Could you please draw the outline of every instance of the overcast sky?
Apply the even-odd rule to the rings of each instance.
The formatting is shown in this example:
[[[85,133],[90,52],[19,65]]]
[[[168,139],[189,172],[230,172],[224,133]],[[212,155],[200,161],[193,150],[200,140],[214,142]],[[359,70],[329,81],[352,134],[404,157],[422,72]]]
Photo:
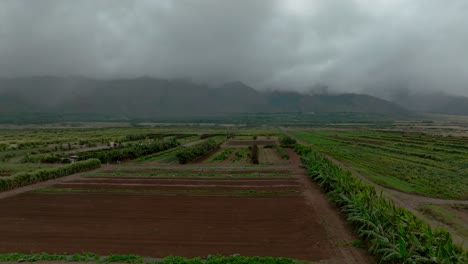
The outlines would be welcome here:
[[[100,78],[133,77],[145,75],[168,78],[191,78],[195,81],[215,84],[239,79],[254,87],[305,90],[318,83],[328,84],[333,90],[340,91],[387,94],[406,89],[424,91],[439,90],[468,96],[468,0],[275,0],[136,0],[0,0],[0,77],[39,75],[76,75]]]

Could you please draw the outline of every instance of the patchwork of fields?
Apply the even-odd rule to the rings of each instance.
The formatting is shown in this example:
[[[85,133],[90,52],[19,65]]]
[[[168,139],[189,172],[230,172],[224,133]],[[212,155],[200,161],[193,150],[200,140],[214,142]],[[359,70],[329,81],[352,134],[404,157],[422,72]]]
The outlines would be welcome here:
[[[365,252],[351,245],[355,239],[336,210],[332,208],[317,186],[311,186],[303,169],[299,167],[299,156],[290,149],[278,149],[268,144],[276,144],[276,139],[265,140],[259,139],[259,165],[251,164],[252,144],[257,143],[257,139],[247,138],[228,141],[208,156],[186,165],[177,164],[175,155],[181,146],[121,164],[103,165],[100,169],[58,179],[54,183],[37,188],[31,187],[25,192],[3,198],[0,204],[0,211],[4,212],[0,220],[1,252],[39,252],[62,253],[93,252],[103,255],[114,254],[136,254],[152,257],[161,257],[172,255],[192,257],[212,254],[258,256],[274,256],[313,261],[337,261],[341,263],[368,263],[371,259]],[[282,158],[280,152],[286,152],[287,158]]]
[[[95,252],[102,255],[117,254],[137,254],[150,257],[177,255],[191,257],[211,254],[290,257],[295,259],[343,263],[372,263],[372,259],[358,247],[367,247],[352,234],[341,213],[331,205],[316,183],[311,182],[301,164],[299,157],[291,148],[295,143],[285,143],[279,131],[239,131],[235,134],[219,130],[126,128],[105,128],[107,129],[8,130],[0,135],[0,179],[45,169],[67,166],[75,160],[100,159],[102,168],[0,193],[0,231],[2,235],[0,253],[17,252],[36,252],[61,253]],[[293,130],[285,132],[333,159],[335,163],[383,188],[394,197],[397,204],[420,214],[429,222],[449,228],[458,243],[468,238],[467,214],[468,180],[468,139],[461,137],[365,130]],[[54,177],[38,177],[30,181],[22,179],[26,185]],[[42,172],[33,175],[47,175]]]

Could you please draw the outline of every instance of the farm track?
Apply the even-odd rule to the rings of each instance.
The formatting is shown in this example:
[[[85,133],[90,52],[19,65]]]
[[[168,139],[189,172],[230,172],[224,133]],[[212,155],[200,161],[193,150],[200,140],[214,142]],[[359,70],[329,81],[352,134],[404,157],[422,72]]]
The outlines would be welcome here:
[[[200,256],[211,254],[278,256],[329,263],[374,263],[373,259],[363,250],[351,246],[355,238],[340,212],[330,204],[316,183],[310,181],[305,170],[301,168],[299,156],[291,150],[287,150],[291,158],[281,166],[237,166],[229,167],[222,164],[211,164],[167,165],[156,167],[141,166],[141,171],[151,172],[154,168],[156,173],[181,172],[240,174],[245,173],[282,173],[292,175],[292,178],[270,177],[246,178],[183,178],[163,177],[159,178],[141,177],[83,177],[77,174],[1,193],[0,211],[5,212],[0,220],[0,230],[2,237],[0,244],[0,252],[91,252],[102,254],[139,254],[144,256],[161,257],[169,255]],[[99,192],[99,189],[184,190],[253,190],[262,191],[295,190],[299,192],[290,194],[258,196],[223,194],[216,195],[188,194],[119,193]],[[98,191],[91,193],[37,193],[29,191],[44,187],[53,188],[82,188]],[[134,166],[138,164],[128,163],[117,165],[106,165],[92,172],[102,173],[123,172],[138,173],[138,169],[125,170],[125,166]]]
[[[375,183],[364,176],[353,168],[348,166],[340,160],[334,158],[329,155],[321,153],[337,165],[346,170],[348,170],[356,177],[375,188],[377,192],[381,192],[385,197],[394,201],[396,205],[406,208],[419,217],[423,219],[434,228],[436,228],[441,226],[447,229],[451,234],[455,243],[461,244],[465,250],[468,250],[468,243],[465,243],[465,238],[461,237],[453,228],[441,222],[428,217],[419,211],[420,207],[426,204],[434,204],[444,206],[449,206],[455,204],[459,204],[468,205],[468,200],[459,200],[435,198],[422,196],[420,195],[403,192],[385,187]],[[299,142],[304,145],[313,147],[313,145],[303,141],[296,137],[291,132],[283,131],[289,136],[295,139]],[[461,217],[465,217],[467,216],[462,214]]]

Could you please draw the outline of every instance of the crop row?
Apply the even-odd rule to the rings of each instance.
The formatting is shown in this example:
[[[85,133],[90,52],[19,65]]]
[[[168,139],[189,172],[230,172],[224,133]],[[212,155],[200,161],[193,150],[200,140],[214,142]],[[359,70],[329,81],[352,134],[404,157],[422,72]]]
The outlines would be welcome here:
[[[190,258],[171,256],[157,260],[150,260],[138,255],[116,255],[102,256],[92,253],[83,253],[71,255],[48,254],[44,253],[36,254],[6,253],[8,254],[0,254],[0,262],[22,262],[55,261],[85,262],[104,263],[120,263],[143,264],[157,263],[164,264],[223,264],[227,263],[240,264],[291,264],[297,263],[295,260],[287,258],[267,257],[247,257],[235,255],[231,256],[225,256],[211,255],[203,259],[198,257],[194,258]]]
[[[83,161],[77,162],[65,166],[39,170],[33,172],[29,172],[19,173],[15,175],[7,177],[0,177],[0,191],[3,191],[12,189],[30,184],[39,182],[60,177],[93,169],[100,167],[101,163],[98,159],[91,159]]]
[[[303,163],[312,178],[317,181],[328,195],[332,202],[339,206],[346,214],[360,238],[368,243],[370,252],[378,257],[381,263],[468,263],[468,254],[460,247],[454,244],[449,233],[443,229],[432,230],[429,225],[404,208],[398,207],[391,201],[379,195],[373,187],[352,176],[351,172],[342,169],[324,156],[308,147],[297,144],[296,151],[301,154]]]
[[[188,162],[192,161],[209,153],[218,148],[221,143],[217,142],[212,139],[210,139],[203,142],[196,144],[192,146],[181,149],[176,155],[176,157],[180,164],[184,164]]]
[[[112,163],[120,161],[129,160],[167,150],[175,147],[180,144],[174,139],[170,140],[157,141],[147,144],[137,144],[130,146],[108,150],[101,150],[79,153],[79,160],[94,158],[99,159],[103,163]]]
[[[211,160],[214,161],[223,161],[227,159],[235,150],[235,148],[226,148],[218,154]]]

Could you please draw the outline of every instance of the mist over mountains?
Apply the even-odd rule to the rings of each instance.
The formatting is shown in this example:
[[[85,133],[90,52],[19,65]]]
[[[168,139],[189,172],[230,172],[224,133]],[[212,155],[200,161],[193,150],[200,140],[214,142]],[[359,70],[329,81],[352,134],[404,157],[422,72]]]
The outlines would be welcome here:
[[[464,97],[450,96],[439,94],[426,95],[422,98],[410,93],[407,97],[400,97],[395,103],[369,95],[348,93],[340,94],[328,94],[325,89],[319,93],[303,93],[288,91],[259,91],[241,82],[232,82],[216,87],[194,83],[187,80],[169,80],[145,77],[130,79],[100,80],[77,77],[30,77],[28,78],[16,78],[0,80],[0,113],[78,113],[147,118],[152,117],[190,117],[220,115],[229,113],[280,112],[327,113],[340,112],[367,113],[390,115],[405,115],[411,112],[425,112],[449,114],[468,114],[468,99]]]

